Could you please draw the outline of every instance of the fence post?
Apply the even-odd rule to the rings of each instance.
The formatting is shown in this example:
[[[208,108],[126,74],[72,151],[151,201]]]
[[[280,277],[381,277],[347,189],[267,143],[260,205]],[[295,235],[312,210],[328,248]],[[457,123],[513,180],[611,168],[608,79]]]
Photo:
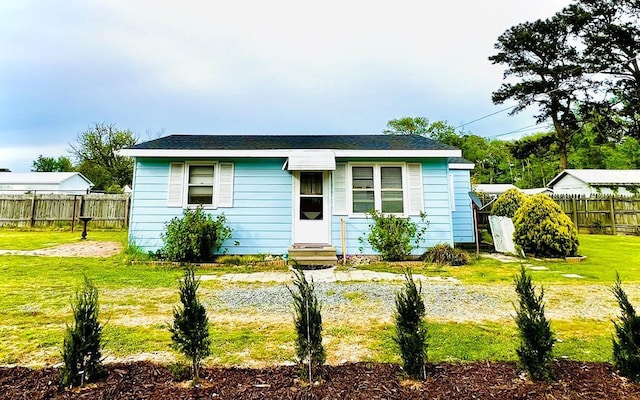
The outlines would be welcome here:
[[[85,197],[84,195],[80,195],[79,215],[80,217],[84,217],[85,216],[84,213],[85,202],[84,197]]]
[[[75,222],[76,214],[77,200],[77,196],[78,195],[74,194],[73,206],[72,215],[71,228],[71,232],[74,232]]]
[[[614,199],[612,195],[609,199],[610,199],[610,213],[612,224],[612,234],[615,235],[617,234],[616,231],[615,208],[614,210]]]
[[[131,199],[130,196],[127,196],[125,201],[124,220],[124,227],[127,228],[129,224],[129,220],[130,206]]]
[[[575,197],[572,197],[572,213],[574,225],[575,225],[576,229],[579,229],[578,225],[577,210],[577,205]]]
[[[36,191],[33,192],[33,193],[31,205],[30,225],[30,227],[34,227],[35,223],[35,215],[36,195]]]

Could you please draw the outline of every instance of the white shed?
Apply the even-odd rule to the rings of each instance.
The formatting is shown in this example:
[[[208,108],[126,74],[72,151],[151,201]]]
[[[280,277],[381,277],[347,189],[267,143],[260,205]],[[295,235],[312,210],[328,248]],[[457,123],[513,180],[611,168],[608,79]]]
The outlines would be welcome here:
[[[39,194],[47,194],[51,193],[58,194],[88,194],[93,184],[79,172],[38,172],[22,173],[2,172],[0,175],[0,193],[17,194],[22,194],[27,192]]]
[[[473,187],[474,191],[478,193],[482,193],[493,197],[497,197],[506,191],[510,189],[516,189],[521,190],[512,184],[474,184]]]
[[[564,194],[588,196],[597,195],[609,195],[630,196],[635,195],[640,193],[640,170],[617,170],[595,169],[566,169],[551,180],[547,186],[552,189],[554,194]]]

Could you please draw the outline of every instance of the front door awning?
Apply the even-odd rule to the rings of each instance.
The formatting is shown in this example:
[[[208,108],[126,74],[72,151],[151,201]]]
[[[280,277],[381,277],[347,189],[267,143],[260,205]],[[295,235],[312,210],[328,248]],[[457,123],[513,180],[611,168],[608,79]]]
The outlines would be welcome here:
[[[331,151],[302,151],[300,152],[292,153],[284,163],[283,168],[289,171],[321,171],[336,170],[335,154]]]

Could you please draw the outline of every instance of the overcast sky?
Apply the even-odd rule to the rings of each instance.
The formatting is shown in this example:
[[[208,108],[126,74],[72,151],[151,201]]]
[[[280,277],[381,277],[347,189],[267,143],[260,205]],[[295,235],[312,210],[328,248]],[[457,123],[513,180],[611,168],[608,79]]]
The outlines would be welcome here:
[[[0,166],[19,172],[28,172],[39,154],[53,157],[68,156],[69,143],[95,122],[113,123],[119,128],[132,130],[143,140],[170,133],[253,134],[319,134],[380,133],[390,119],[406,116],[423,116],[432,121],[443,120],[457,126],[513,105],[492,105],[491,93],[501,85],[503,67],[491,65],[487,58],[494,53],[496,38],[512,25],[550,16],[568,4],[570,0],[449,0],[434,2],[419,0],[374,1],[326,0],[215,1],[63,0],[52,1],[2,0],[0,4]],[[533,125],[532,112],[511,117],[505,112],[465,126],[464,130],[489,138]]]

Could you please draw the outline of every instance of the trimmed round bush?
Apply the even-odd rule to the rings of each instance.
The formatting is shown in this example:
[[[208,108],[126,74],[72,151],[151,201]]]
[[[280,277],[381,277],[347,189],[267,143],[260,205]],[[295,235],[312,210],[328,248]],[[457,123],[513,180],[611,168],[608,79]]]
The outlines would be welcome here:
[[[513,188],[507,190],[498,197],[493,204],[491,210],[491,215],[508,217],[509,218],[513,218],[515,213],[527,199],[529,197],[517,189]]]
[[[514,242],[521,247],[525,253],[543,257],[564,257],[576,255],[578,246],[577,230],[571,220],[551,198],[544,194],[538,194],[527,199],[514,215]]]

